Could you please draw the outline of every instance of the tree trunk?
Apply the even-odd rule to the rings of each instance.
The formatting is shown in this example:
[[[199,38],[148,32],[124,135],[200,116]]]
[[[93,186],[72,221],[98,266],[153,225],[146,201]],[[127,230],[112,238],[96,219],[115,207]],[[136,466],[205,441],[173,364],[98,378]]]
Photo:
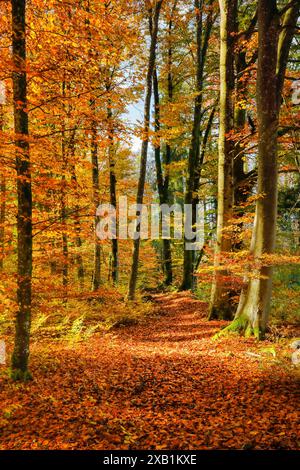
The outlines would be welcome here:
[[[157,179],[157,185],[160,204],[168,204],[168,180],[167,176],[164,177],[162,168],[161,157],[161,147],[159,137],[156,137],[157,141],[154,149],[156,169]],[[162,244],[162,264],[164,275],[165,275],[164,284],[168,286],[172,284],[172,263],[171,240],[163,237]],[[159,88],[156,68],[155,68],[153,78],[154,105],[155,125],[155,131],[159,136],[160,128],[160,109]],[[169,145],[167,145],[166,152],[167,154],[166,159],[170,164],[170,159],[171,149]]]
[[[68,289],[69,266],[68,265],[68,240],[66,222],[67,217],[66,198],[66,175],[68,162],[66,150],[65,122],[62,127],[61,144],[62,171],[61,192],[60,197],[61,209],[61,226],[62,240],[61,238],[62,246],[62,274],[63,296],[63,300],[64,304],[67,301]],[[62,94],[65,98],[65,81],[63,81],[62,86]]]
[[[4,255],[5,233],[5,228],[6,206],[6,181],[5,174],[3,173],[0,180],[0,199],[1,197],[0,204],[0,271],[3,271],[4,263]],[[3,132],[3,112],[2,105],[0,105],[0,131]]]
[[[259,142],[258,151],[258,193],[261,197],[257,200],[256,209],[256,215],[252,241],[252,252],[257,268],[248,283],[242,294],[235,319],[228,328],[229,331],[242,331],[246,336],[253,335],[259,339],[263,339],[268,323],[271,297],[273,268],[264,262],[264,256],[273,254],[275,246],[277,210],[277,185],[278,179],[277,156],[277,147],[278,125],[281,97],[289,51],[299,13],[300,3],[294,4],[286,13],[282,24],[280,25],[280,17],[275,0],[258,0],[258,24],[259,34],[258,57],[257,93],[258,135]]]
[[[246,99],[245,88],[244,83],[239,80],[247,66],[244,52],[240,52],[236,59],[236,72],[237,76],[236,91],[236,98],[238,102],[235,106],[234,115],[234,131],[240,133],[242,131],[246,123],[246,111],[244,107],[239,105],[239,102]],[[242,146],[236,143],[234,148],[233,165],[234,193],[234,205],[238,206],[247,199],[247,192],[245,187],[243,187],[243,182],[245,181],[244,162],[244,154]]]
[[[107,111],[108,131],[109,146],[108,147],[109,171],[109,175],[110,183],[109,187],[110,193],[110,204],[117,210],[117,204],[116,185],[117,183],[115,169],[115,161],[114,138],[114,134],[113,115],[111,105],[111,100],[109,100]],[[111,240],[112,257],[111,262],[111,275],[113,283],[116,284],[118,281],[118,267],[119,263],[118,258],[118,241],[117,237]],[[107,87],[107,91],[109,92],[109,87]]]
[[[210,35],[215,19],[213,11],[211,7],[213,2],[209,0],[206,5],[210,8],[206,16],[205,26],[203,32],[203,7],[206,3],[201,0],[195,0],[196,24],[196,42],[197,48],[196,71],[196,95],[194,107],[194,115],[191,144],[189,152],[188,165],[188,175],[185,194],[185,204],[191,205],[193,214],[192,219],[193,227],[196,228],[196,209],[199,201],[198,194],[202,168],[203,161],[201,161],[202,152],[200,155],[201,130],[200,128],[202,116],[203,89],[204,71]],[[195,251],[184,249],[183,280],[181,286],[181,290],[191,289],[194,285],[194,271]],[[189,242],[187,239],[185,242]]]
[[[98,206],[100,202],[99,197],[99,177],[98,154],[97,127],[96,120],[93,116],[92,126],[91,145],[92,174],[93,196],[94,210],[95,214],[94,225],[94,235],[95,239],[94,250],[94,264],[92,284],[92,290],[95,291],[99,289],[101,281],[101,247],[98,239],[96,233],[96,227],[98,222],[98,218],[96,215],[96,211]],[[95,112],[95,106],[94,101],[91,104],[93,115],[94,116]]]
[[[17,242],[18,264],[17,289],[17,298],[18,310],[16,320],[16,328],[14,349],[11,364],[13,379],[25,380],[30,378],[28,367],[30,333],[31,313],[32,271],[32,200],[31,179],[30,158],[28,137],[29,133],[28,125],[27,102],[26,48],[26,28],[25,24],[26,8],[26,0],[11,0],[12,10],[12,49],[14,69],[12,77],[13,83],[14,123],[16,154],[18,209],[17,228],[18,238]]]
[[[1,176],[0,187],[1,202],[0,213],[0,271],[2,271],[4,266],[4,255],[5,233],[5,228],[6,206],[6,179],[4,175]]]
[[[217,236],[215,254],[215,267],[216,269],[214,282],[212,287],[210,308],[209,315],[210,319],[218,318],[231,319],[233,314],[233,306],[231,300],[230,289],[224,280],[227,273],[225,270],[219,270],[222,255],[231,250],[232,244],[230,234],[224,233],[224,229],[229,225],[233,215],[233,143],[228,134],[233,128],[233,104],[235,80],[234,71],[234,48],[235,42],[233,34],[235,30],[236,19],[237,15],[237,0],[232,1],[226,0],[220,0],[221,19],[220,30],[220,109],[219,142],[218,181]]]
[[[81,289],[85,288],[84,287],[84,282],[85,274],[83,258],[81,252],[82,245],[81,232],[81,226],[79,212],[79,205],[76,204],[74,214],[74,221],[76,237],[75,242],[76,247],[77,251],[76,254],[77,276]],[[77,181],[75,164],[74,160],[75,156],[75,129],[70,140],[69,149],[71,165],[71,179],[75,189],[77,186]]]
[[[200,128],[201,118],[203,78],[202,59],[202,10],[203,2],[200,0],[195,0],[196,28],[197,59],[196,70],[196,95],[194,107],[194,114],[192,134],[191,145],[189,150],[188,165],[188,175],[187,179],[184,204],[192,205],[194,197],[194,186],[195,174],[200,152]],[[180,289],[183,290],[191,289],[193,285],[193,274],[194,254],[194,250],[187,250],[185,245],[191,241],[185,239],[184,252],[183,277],[182,283]]]
[[[101,283],[101,247],[96,234],[96,228],[100,218],[95,214],[100,203],[99,192],[100,188],[99,183],[98,145],[98,142],[96,112],[96,100],[95,95],[91,94],[89,105],[92,118],[91,123],[91,152],[92,174],[92,188],[93,194],[94,216],[94,253],[92,281],[92,291],[96,292],[99,288]],[[87,35],[89,42],[91,42],[92,36],[89,17],[86,17],[85,23],[87,30]],[[85,4],[85,9],[87,13],[90,13],[90,1],[87,0]],[[92,61],[93,55],[92,50],[90,46],[88,54]]]
[[[150,109],[152,89],[153,71],[154,73],[156,54],[156,48],[158,32],[158,24],[160,11],[162,3],[162,0],[156,0],[154,8],[154,13],[151,8],[149,17],[151,38],[146,85],[146,92],[144,108],[144,125],[143,130],[144,132],[141,153],[140,170],[136,202],[138,206],[143,203],[144,190],[146,173],[147,158],[149,138],[149,131]],[[133,300],[135,296],[138,269],[140,242],[139,233],[141,224],[137,223],[136,232],[134,242],[131,269],[128,292],[128,299]],[[138,220],[139,215],[139,211],[137,209],[136,216]],[[154,22],[151,28],[151,21]],[[153,21],[152,19],[152,13],[153,15]]]
[[[236,94],[234,114],[234,129],[236,134],[241,135],[245,127],[247,115],[244,104],[248,99],[247,89],[249,78],[246,74],[248,68],[256,58],[256,53],[254,53],[251,59],[247,63],[247,51],[244,46],[251,38],[254,32],[257,21],[257,12],[256,12],[247,29],[240,37],[240,44],[238,49],[235,55],[236,81]],[[234,144],[233,158],[234,202],[234,212],[236,217],[243,217],[244,211],[241,205],[246,202],[249,194],[255,181],[255,178],[249,178],[249,176],[245,171],[245,153],[243,145],[238,141]],[[243,248],[243,240],[234,241],[233,249],[235,252]],[[254,124],[251,120],[248,114],[248,119],[250,126],[251,134],[254,134],[256,130]],[[238,20],[236,23],[236,35],[240,34],[239,29]],[[243,223],[239,224],[239,232],[242,233],[243,227]]]

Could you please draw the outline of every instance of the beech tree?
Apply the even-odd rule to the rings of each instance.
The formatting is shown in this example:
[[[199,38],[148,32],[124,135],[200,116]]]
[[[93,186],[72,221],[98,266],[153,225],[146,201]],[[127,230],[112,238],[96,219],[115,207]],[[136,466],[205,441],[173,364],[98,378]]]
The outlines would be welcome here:
[[[12,0],[12,49],[14,70],[12,75],[13,85],[14,117],[17,181],[18,206],[17,227],[18,236],[17,247],[18,260],[17,283],[17,296],[18,310],[16,320],[16,331],[14,348],[11,365],[13,378],[22,380],[26,380],[30,378],[28,367],[31,312],[32,268],[32,198],[29,142],[28,138],[29,134],[27,104],[26,44],[26,0]]]
[[[92,177],[93,195],[94,210],[95,212],[94,226],[95,230],[99,219],[97,215],[96,216],[96,211],[100,203],[99,193],[100,187],[99,174],[98,151],[98,138],[97,134],[98,130],[97,124],[95,98],[93,97],[90,102],[90,106],[92,114],[92,121],[91,144]],[[92,290],[95,291],[99,290],[101,279],[101,246],[95,232],[94,237],[94,265],[93,269]]]
[[[123,307],[108,320],[109,325],[121,323],[133,305],[122,301],[125,289],[130,300],[135,298],[138,278],[141,291],[191,289],[207,303],[211,294],[210,319],[234,320],[227,329],[262,338],[267,328],[274,266],[298,263],[299,217],[298,209],[299,157],[298,93],[295,87],[299,81],[297,24],[299,1],[281,1],[177,0],[127,0],[58,2],[54,0],[0,2],[0,94],[3,83],[7,96],[0,103],[0,296],[1,337],[11,345],[11,319],[16,317],[15,343],[12,358],[12,377],[23,380],[29,379],[28,364],[31,314],[33,318],[33,340],[39,342],[40,329],[52,327],[59,321],[59,335],[91,334],[94,318],[106,321],[106,312],[115,304]],[[170,215],[175,227],[169,239],[140,240],[140,208],[157,202],[175,207],[189,204],[193,207],[192,225],[195,230],[197,202],[204,211],[204,245],[195,251],[184,250],[186,240],[178,232],[177,217]],[[110,229],[100,242],[95,231],[98,222],[107,220],[104,214],[95,216],[99,204],[111,204],[116,210],[116,238],[110,239]],[[132,216],[132,201],[137,202],[134,241],[130,240],[133,224],[128,225],[123,210],[127,207]],[[274,314],[276,314],[281,267],[275,270]],[[186,292],[178,295],[178,306],[191,295]],[[281,196],[280,213],[277,217],[277,186]],[[155,151],[148,155],[150,143]],[[202,283],[209,283],[209,289],[203,288]],[[281,232],[276,235],[276,222]]]
[[[150,34],[151,37],[149,55],[148,66],[146,81],[146,91],[144,109],[143,138],[141,153],[140,169],[136,199],[137,209],[136,213],[137,221],[136,231],[133,243],[133,253],[130,276],[128,291],[128,299],[133,300],[135,296],[138,268],[140,244],[140,239],[139,234],[140,226],[138,219],[140,216],[140,212],[138,208],[143,202],[146,173],[146,171],[149,137],[149,132],[150,110],[152,90],[153,76],[155,65],[159,17],[162,4],[162,0],[156,0],[154,6],[149,8]]]
[[[153,76],[154,113],[155,122],[154,126],[156,137],[154,148],[154,153],[156,172],[156,178],[160,204],[168,204],[170,197],[169,185],[170,181],[169,168],[172,157],[172,149],[168,140],[165,145],[165,152],[162,159],[161,131],[160,114],[160,99],[159,78],[156,66]],[[168,104],[172,104],[174,88],[173,65],[173,52],[174,19],[178,2],[175,0],[170,7],[170,11],[166,19],[167,25],[167,47],[166,56],[167,84],[166,99]],[[171,239],[167,238],[163,238],[162,243],[162,265],[165,277],[164,282],[166,286],[171,285],[173,280],[172,255]]]
[[[233,180],[233,142],[229,135],[234,126],[234,95],[235,85],[234,52],[235,40],[234,35],[237,18],[237,1],[220,0],[220,104],[219,137],[218,147],[219,151],[218,166],[218,198],[217,221],[217,229],[215,255],[215,266],[216,268],[215,279],[212,286],[210,312],[209,315],[210,319],[220,317],[226,319],[231,319],[233,308],[228,287],[224,281],[226,274],[226,270],[219,270],[220,259],[223,254],[230,251],[232,246],[232,240],[230,234],[224,231],[230,224],[233,214],[234,191]]]
[[[277,6],[276,0],[258,0],[258,61],[257,84],[258,146],[258,199],[256,205],[256,214],[251,246],[251,250],[256,266],[255,271],[242,292],[238,309],[234,320],[228,328],[229,331],[235,330],[244,332],[246,336],[253,335],[260,339],[264,337],[268,323],[272,288],[273,265],[270,257],[274,252],[275,246],[277,214],[278,172],[278,128],[281,99],[289,52],[295,31],[300,8],[300,2],[291,2],[280,11]]]
[[[5,233],[5,225],[6,203],[6,179],[4,174],[2,173],[0,183],[0,193],[1,197],[0,206],[0,273],[3,269],[4,265],[4,255]],[[4,115],[2,103],[0,105],[0,132],[2,132],[4,127]]]
[[[195,94],[192,133],[189,151],[185,197],[185,204],[190,204],[193,209],[193,227],[195,230],[196,215],[195,211],[198,200],[198,194],[202,166],[203,162],[200,151],[201,143],[201,122],[203,115],[203,111],[202,107],[203,103],[204,77],[208,45],[212,28],[215,18],[212,8],[213,1],[205,2],[201,0],[195,0],[194,4],[196,24],[196,77]],[[191,289],[193,286],[195,254],[194,250],[190,250],[184,249],[183,276],[181,290]],[[208,7],[205,20],[203,11],[205,7]]]

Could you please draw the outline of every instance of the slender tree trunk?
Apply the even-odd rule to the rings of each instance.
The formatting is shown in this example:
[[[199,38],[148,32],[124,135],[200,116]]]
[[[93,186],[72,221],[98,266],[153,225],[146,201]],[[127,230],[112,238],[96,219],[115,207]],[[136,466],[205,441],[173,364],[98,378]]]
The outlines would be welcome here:
[[[93,203],[94,205],[94,255],[92,281],[92,291],[96,291],[99,289],[101,282],[101,247],[96,234],[96,229],[99,219],[96,215],[96,211],[100,203],[99,192],[100,188],[99,181],[98,147],[98,142],[96,112],[96,105],[95,96],[92,95],[90,99],[89,105],[92,117],[91,128],[91,152],[92,174]],[[86,17],[85,23],[87,30],[88,41],[91,42],[92,37],[89,17]],[[87,13],[90,13],[90,0],[85,1],[85,9]],[[91,47],[88,52],[91,61],[93,56]]]
[[[0,178],[0,201],[1,199],[0,206],[0,271],[2,271],[4,266],[4,255],[5,233],[5,228],[6,206],[6,178],[4,172]],[[3,121],[4,121],[2,105],[0,105],[0,131],[3,131]]]
[[[215,113],[215,107],[213,107],[208,119],[205,130],[203,140],[200,132],[199,140],[201,149],[196,165],[194,177],[193,201],[194,208],[199,201],[198,193],[200,185],[201,175],[208,138],[210,133]],[[216,18],[214,14],[211,8],[206,18],[202,44],[201,49],[201,55],[198,59],[199,75],[198,82],[199,80],[199,90],[201,102],[201,108],[203,99],[202,96],[204,85],[203,86],[204,74],[204,69],[206,61],[208,47],[212,29],[214,23]],[[213,2],[210,0],[207,5],[211,7]],[[201,111],[201,116],[203,116],[202,109]]]
[[[200,154],[202,110],[204,73],[209,40],[215,17],[211,8],[213,1],[211,0],[205,2],[202,0],[195,0],[196,24],[196,42],[197,46],[196,67],[196,95],[194,107],[194,115],[191,144],[189,152],[188,167],[188,175],[185,194],[185,204],[192,205],[192,221],[194,229],[196,229],[196,215],[197,205],[199,201],[198,196],[203,160],[201,160],[202,154]],[[190,289],[194,287],[195,251],[184,249],[183,280],[181,286],[181,290]],[[209,10],[206,16],[205,24],[203,21],[203,6],[208,6]],[[185,242],[189,242],[187,239]]]
[[[98,149],[97,124],[94,116],[93,118],[92,124],[91,147],[92,171],[93,199],[95,215],[94,226],[94,235],[95,239],[94,250],[94,264],[92,284],[92,290],[95,291],[99,289],[101,282],[101,247],[98,239],[96,233],[96,227],[98,222],[98,218],[96,215],[96,211],[98,206],[100,202],[99,197],[99,174],[98,153]],[[95,105],[92,101],[91,108],[92,106],[93,117],[95,113]]]
[[[62,246],[62,275],[63,295],[63,299],[65,303],[67,301],[68,289],[68,280],[69,276],[68,261],[68,237],[66,231],[66,221],[67,217],[66,200],[66,187],[65,189],[66,182],[66,178],[64,174],[62,177],[61,201],[61,212],[62,234],[62,240],[61,238]]]
[[[172,45],[173,25],[173,19],[177,6],[177,0],[174,0],[171,15],[168,26],[168,65],[167,63],[168,69],[167,81],[168,89],[168,102],[171,103],[173,102],[173,92],[174,88],[173,81],[173,49]],[[172,252],[171,240],[167,239],[163,239],[163,253],[165,278],[164,282],[166,286],[172,285],[173,279]],[[171,162],[172,158],[172,151],[171,146],[168,141],[166,144],[165,162],[165,172],[163,184],[163,201],[165,201],[161,203],[169,203],[169,166]],[[158,109],[159,111],[159,103],[158,82],[157,85]],[[158,116],[158,124],[159,122],[160,116]]]
[[[0,211],[0,271],[2,271],[4,266],[4,255],[5,233],[5,228],[6,206],[6,179],[4,175],[1,176],[0,187],[1,202]]]
[[[51,243],[51,251],[52,256],[50,262],[50,269],[51,275],[56,275],[57,273],[57,260],[55,259],[56,247],[56,243],[57,242],[53,241]]]
[[[282,23],[280,26],[280,17],[275,0],[258,0],[258,25],[259,35],[258,58],[257,94],[258,134],[259,143],[258,150],[258,194],[261,195],[256,204],[256,214],[251,249],[255,262],[258,267],[249,281],[247,286],[242,293],[239,306],[234,320],[228,328],[229,332],[235,330],[244,332],[246,336],[253,335],[260,339],[264,337],[268,322],[271,297],[273,267],[264,262],[264,257],[273,254],[275,246],[277,210],[277,185],[278,179],[277,156],[277,147],[278,125],[281,97],[289,51],[299,14],[300,2],[294,4],[285,15]]]
[[[227,273],[225,270],[220,271],[219,267],[222,255],[231,250],[232,244],[231,238],[229,233],[225,233],[224,230],[229,225],[233,215],[233,143],[228,135],[229,131],[233,129],[233,99],[235,82],[234,67],[234,35],[237,13],[237,0],[232,1],[226,0],[220,0],[221,21],[220,28],[220,113],[219,136],[218,184],[217,236],[215,254],[215,277],[212,288],[209,316],[210,319],[216,318],[231,319],[233,314],[233,306],[231,300],[231,290],[224,280]]]
[[[161,147],[160,140],[158,136],[154,149],[158,191],[160,204],[168,204],[168,181],[167,176],[164,177],[162,168],[161,157]],[[168,286],[172,284],[172,263],[171,240],[163,237],[162,244],[162,261],[164,276],[165,274],[164,284]],[[155,68],[153,78],[154,109],[155,121],[155,132],[159,137],[160,128],[160,106],[159,89],[157,73]],[[171,149],[168,144],[166,150],[168,154],[165,159],[170,163],[171,155],[170,157]]]
[[[236,94],[234,116],[234,129],[240,136],[245,127],[247,116],[245,106],[240,104],[247,102],[248,96],[247,92],[248,84],[248,79],[245,74],[247,69],[256,57],[256,53],[254,53],[252,58],[247,63],[247,52],[244,43],[249,41],[254,32],[255,27],[257,23],[257,12],[256,12],[247,29],[240,38],[241,41],[240,48],[235,55],[236,83]],[[247,202],[248,195],[253,186],[254,181],[245,171],[245,156],[244,147],[237,141],[234,146],[233,156],[234,202],[234,212],[237,217],[243,217],[244,211],[240,204]],[[234,242],[233,249],[236,251],[241,249],[243,245],[242,239]],[[248,120],[250,123],[251,133],[255,133],[255,125],[249,121],[250,117],[248,114]],[[239,24],[236,20],[236,35],[239,35]],[[239,226],[241,234],[243,227],[242,222]]]
[[[201,149],[198,170],[195,177],[194,190],[195,190],[194,201],[195,208],[200,202],[198,192],[200,188],[200,183],[202,168],[205,158],[209,136],[211,132],[212,127],[215,114],[215,107],[213,107],[209,116],[204,134],[201,145]],[[203,246],[198,254],[193,267],[195,273],[199,267],[203,257],[204,253],[204,246]],[[194,291],[197,287],[197,278],[198,277],[194,276],[193,287]],[[204,245],[207,242],[204,239]],[[211,233],[210,236],[205,238],[211,238]],[[204,208],[205,210],[205,200],[204,202]],[[204,214],[206,213],[204,209]],[[205,219],[205,214],[204,218]]]
[[[66,143],[65,128],[65,123],[63,123],[62,131],[61,144],[62,171],[61,191],[60,198],[61,208],[60,206],[61,214],[62,236],[61,240],[62,244],[62,274],[63,296],[63,301],[66,302],[68,293],[68,279],[69,275],[68,256],[68,240],[66,223],[67,219],[66,194],[67,184],[66,180],[67,164],[68,166],[67,155]],[[63,81],[62,88],[62,95],[65,96],[65,81]]]
[[[117,206],[117,202],[116,187],[117,183],[115,169],[115,161],[114,138],[114,134],[113,115],[111,105],[111,100],[109,100],[107,111],[108,131],[109,144],[108,148],[109,170],[109,175],[110,183],[109,187],[110,193],[110,203],[116,210]],[[118,258],[118,241],[117,237],[111,240],[112,257],[111,260],[111,275],[113,283],[116,284],[118,281],[118,267],[119,263]],[[107,91],[109,91],[109,87],[107,87]]]
[[[235,106],[234,113],[234,131],[240,133],[243,129],[246,123],[246,111],[244,107],[239,105],[242,100],[246,99],[245,88],[244,83],[240,79],[247,66],[245,58],[246,52],[240,52],[236,59],[236,72],[237,76],[236,89],[236,98],[238,102]],[[246,188],[241,186],[245,180],[244,161],[244,154],[241,145],[235,144],[233,152],[233,167],[234,189],[234,205],[237,206],[246,200],[247,196]]]
[[[185,204],[191,206],[194,200],[194,187],[196,168],[199,160],[200,146],[200,128],[201,118],[202,98],[203,78],[202,55],[202,14],[203,0],[195,0],[196,28],[197,57],[196,86],[196,95],[194,107],[194,114],[192,134],[191,145],[189,150],[188,167],[188,174],[185,195]],[[193,286],[194,251],[186,249],[186,244],[191,241],[185,239],[183,273],[183,279],[180,289],[183,290],[191,289]]]
[[[149,15],[151,39],[148,64],[148,68],[146,82],[146,92],[144,108],[144,133],[141,152],[140,170],[137,193],[136,203],[139,205],[143,203],[144,190],[145,184],[149,136],[150,106],[151,102],[152,86],[153,74],[155,66],[156,50],[158,31],[158,24],[160,11],[162,3],[162,0],[157,0],[153,9],[150,10],[150,15]],[[133,253],[128,292],[128,299],[133,300],[135,296],[138,269],[140,242],[139,234],[140,230],[140,224],[137,223],[133,249]],[[137,209],[136,216],[138,220],[139,215],[139,211]],[[154,22],[151,28],[151,21]]]
[[[77,250],[76,257],[77,273],[77,277],[81,288],[85,287],[84,286],[84,282],[85,274],[83,259],[81,252],[82,245],[81,232],[81,227],[79,215],[78,211],[80,206],[76,205],[75,207],[74,218],[75,230],[76,236],[75,243]],[[71,171],[71,180],[73,183],[75,188],[77,187],[77,183],[76,170],[74,161],[75,147],[75,130],[70,140],[70,146],[69,144],[70,149]]]
[[[200,202],[199,201],[199,197],[198,193],[200,186],[202,168],[204,163],[207,147],[208,141],[211,131],[215,114],[215,110],[216,110],[215,106],[214,106],[211,111],[208,119],[206,125],[203,137],[201,144],[201,148],[199,160],[198,165],[195,176],[194,185],[194,205],[195,205]]]
[[[18,313],[17,311],[15,342],[11,365],[13,378],[23,380],[30,378],[28,367],[30,333],[31,313],[32,271],[32,200],[31,179],[30,158],[28,137],[29,133],[28,125],[27,102],[26,48],[26,0],[11,0],[12,10],[12,49],[14,69],[12,78],[13,82],[14,122],[16,154],[18,208],[17,230],[18,236],[17,246],[18,260],[17,295]]]

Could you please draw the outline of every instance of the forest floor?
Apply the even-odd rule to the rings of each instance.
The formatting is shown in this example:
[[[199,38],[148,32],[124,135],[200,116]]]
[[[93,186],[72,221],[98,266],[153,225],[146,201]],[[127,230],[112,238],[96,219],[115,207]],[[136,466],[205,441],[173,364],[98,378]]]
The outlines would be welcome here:
[[[31,368],[34,380],[25,384],[13,383],[2,370],[0,378],[0,449],[235,449],[298,449],[300,444],[299,425],[299,373],[291,364],[287,341],[258,343],[254,340],[234,336],[212,340],[213,336],[226,322],[206,321],[207,305],[186,293],[154,294],[153,299],[155,315],[142,324],[113,329],[105,334],[94,334],[87,341],[72,345],[35,340],[32,345]]]

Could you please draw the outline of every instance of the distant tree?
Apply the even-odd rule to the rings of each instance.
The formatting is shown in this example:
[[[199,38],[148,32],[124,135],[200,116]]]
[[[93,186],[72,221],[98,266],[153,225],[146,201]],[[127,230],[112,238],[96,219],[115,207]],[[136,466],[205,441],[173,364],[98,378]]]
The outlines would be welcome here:
[[[215,16],[212,7],[213,1],[194,0],[194,5],[196,24],[196,77],[192,132],[191,140],[189,149],[187,175],[186,187],[184,203],[192,205],[193,211],[193,225],[195,229],[196,217],[196,205],[198,201],[198,193],[202,167],[203,162],[201,158],[200,148],[201,138],[201,122],[203,115],[203,100],[204,82],[205,66],[207,58],[207,51],[213,24],[215,20]],[[183,275],[181,290],[191,289],[193,287],[195,262],[194,255],[194,250],[184,250]],[[208,7],[208,12],[204,15],[204,7]]]
[[[152,27],[150,24],[150,30],[151,36],[146,84],[146,92],[144,108],[143,139],[141,151],[140,171],[139,176],[136,200],[136,205],[141,205],[143,202],[146,172],[149,136],[150,109],[151,101],[153,77],[155,66],[159,16],[162,4],[162,0],[156,0],[153,7],[148,2],[149,19],[152,23]],[[130,300],[134,299],[137,279],[139,258],[140,240],[139,234],[140,228],[140,224],[137,223],[133,249],[133,253],[130,276],[128,291],[128,299]],[[137,208],[136,216],[138,221],[140,214]]]

